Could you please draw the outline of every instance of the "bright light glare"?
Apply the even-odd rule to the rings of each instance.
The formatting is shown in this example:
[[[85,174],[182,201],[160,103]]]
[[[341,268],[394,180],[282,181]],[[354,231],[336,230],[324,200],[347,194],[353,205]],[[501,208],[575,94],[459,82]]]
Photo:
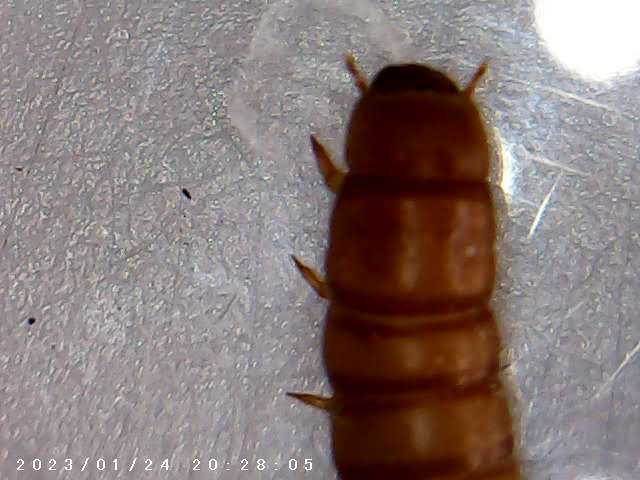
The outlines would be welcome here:
[[[585,77],[596,80],[606,80],[614,76],[632,71],[640,58],[640,1],[636,0],[536,0],[535,14],[538,31],[553,55],[567,68]]]

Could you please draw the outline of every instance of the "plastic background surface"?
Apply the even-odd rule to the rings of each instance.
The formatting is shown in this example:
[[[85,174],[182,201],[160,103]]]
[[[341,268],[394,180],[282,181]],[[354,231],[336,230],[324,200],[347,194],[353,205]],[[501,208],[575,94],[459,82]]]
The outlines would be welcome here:
[[[464,84],[485,58],[491,68],[476,96],[495,142],[496,172],[492,181],[506,192],[501,208],[500,275],[494,302],[504,331],[506,376],[512,387],[523,463],[529,479],[628,480],[640,478],[639,233],[638,115],[640,103],[634,46],[640,42],[622,28],[634,14],[613,15],[625,2],[606,1],[605,13],[587,19],[579,9],[543,25],[532,2],[480,1],[71,1],[4,1],[0,7],[0,307],[0,477],[10,479],[114,478],[333,479],[328,417],[283,395],[288,390],[330,393],[321,362],[322,325],[325,305],[302,280],[288,256],[292,253],[322,268],[331,200],[312,158],[308,135],[315,132],[341,164],[345,126],[358,95],[343,65],[343,54],[352,51],[369,77],[389,62],[418,61],[440,67]],[[554,23],[582,57],[573,64],[552,48]],[[618,71],[603,72],[598,65],[631,55]],[[573,32],[589,19],[587,38]],[[218,471],[207,472],[207,459],[218,459]],[[313,470],[303,473],[304,459],[312,459]],[[18,459],[25,460],[24,471],[17,472]]]

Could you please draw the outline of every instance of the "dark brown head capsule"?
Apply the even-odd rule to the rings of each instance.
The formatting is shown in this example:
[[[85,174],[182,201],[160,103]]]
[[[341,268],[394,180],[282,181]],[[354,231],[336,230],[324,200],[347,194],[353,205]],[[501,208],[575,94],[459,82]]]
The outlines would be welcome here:
[[[325,409],[332,415],[334,458],[342,480],[369,479],[452,479],[515,480],[521,478],[515,456],[510,414],[499,374],[500,338],[489,306],[495,275],[494,241],[495,235],[494,211],[488,183],[490,154],[482,119],[472,98],[473,90],[487,67],[482,64],[467,87],[461,90],[448,76],[424,65],[392,65],[379,72],[369,87],[351,57],[346,62],[362,95],[351,117],[346,146],[347,173],[336,168],[323,146],[312,136],[312,145],[321,171],[329,187],[337,193],[326,264],[327,280],[295,258],[296,264],[313,289],[331,302],[325,326],[324,360],[335,396],[328,398],[307,394],[290,394],[304,402]]]

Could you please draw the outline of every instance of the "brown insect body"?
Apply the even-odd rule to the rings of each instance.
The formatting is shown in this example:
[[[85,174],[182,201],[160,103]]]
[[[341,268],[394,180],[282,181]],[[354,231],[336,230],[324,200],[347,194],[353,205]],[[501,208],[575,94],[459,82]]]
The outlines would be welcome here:
[[[467,88],[462,91],[446,76],[423,65],[394,65],[381,70],[368,89],[354,63],[348,64],[363,94],[354,111],[347,136],[346,156],[349,172],[344,174],[335,169],[324,149],[313,138],[314,150],[328,184],[336,189],[337,197],[331,223],[326,283],[297,260],[302,273],[317,291],[331,301],[325,331],[324,360],[335,397],[328,399],[305,394],[292,394],[305,402],[326,409],[332,414],[334,459],[342,480],[368,479],[515,480],[520,478],[513,452],[512,426],[506,396],[499,378],[500,337],[489,304],[495,277],[495,229],[494,212],[488,181],[490,153],[481,117],[471,97],[475,83],[485,71],[483,65]]]

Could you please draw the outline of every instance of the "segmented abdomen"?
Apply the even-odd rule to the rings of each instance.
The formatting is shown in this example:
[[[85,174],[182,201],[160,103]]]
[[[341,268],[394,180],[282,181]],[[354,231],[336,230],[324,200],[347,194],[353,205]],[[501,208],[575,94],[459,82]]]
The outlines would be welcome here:
[[[496,226],[488,183],[480,182],[430,181],[367,177],[348,175],[338,196],[331,224],[331,236],[326,268],[332,303],[327,318],[324,351],[325,362],[339,410],[333,416],[334,457],[342,480],[402,479],[513,480],[520,477],[514,460],[510,413],[499,377],[500,342],[496,324],[488,305],[495,277],[494,239]]]

